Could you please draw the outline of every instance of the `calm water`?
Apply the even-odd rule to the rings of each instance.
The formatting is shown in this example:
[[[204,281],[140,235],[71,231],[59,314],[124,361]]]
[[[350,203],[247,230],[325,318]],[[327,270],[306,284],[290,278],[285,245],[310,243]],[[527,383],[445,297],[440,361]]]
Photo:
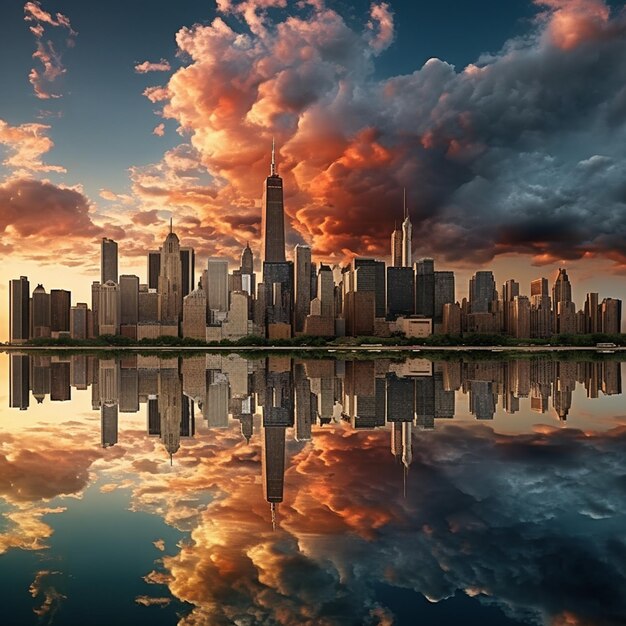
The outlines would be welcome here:
[[[626,404],[622,395],[625,368],[616,360],[465,360],[449,355],[446,361],[247,359],[234,355],[163,359],[129,354],[120,360],[68,355],[58,356],[0,355],[0,516],[0,585],[3,591],[1,624],[239,624],[519,625],[581,626],[626,624]]]

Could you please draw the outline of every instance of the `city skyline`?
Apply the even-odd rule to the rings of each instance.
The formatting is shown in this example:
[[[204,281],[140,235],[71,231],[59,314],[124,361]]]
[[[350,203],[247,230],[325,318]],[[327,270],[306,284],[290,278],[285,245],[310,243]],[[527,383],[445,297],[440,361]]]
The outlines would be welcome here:
[[[196,5],[150,17],[161,36],[122,42],[109,67],[119,73],[101,82],[114,94],[133,97],[126,117],[109,97],[85,106],[86,67],[102,67],[92,48],[99,35],[96,20],[105,18],[69,0],[2,7],[2,23],[12,25],[3,45],[11,47],[7,100],[0,110],[1,175],[0,194],[2,277],[0,284],[0,339],[6,339],[9,278],[27,274],[52,287],[60,273],[83,291],[73,291],[77,301],[89,302],[89,278],[98,270],[96,246],[103,236],[117,241],[126,273],[142,275],[144,250],[157,247],[173,213],[182,245],[195,248],[200,265],[210,256],[236,257],[249,239],[258,259],[261,222],[259,183],[268,172],[268,147],[274,134],[285,190],[285,237],[288,251],[298,243],[312,246],[314,262],[342,262],[354,253],[389,258],[389,221],[402,220],[401,188],[406,187],[414,238],[413,257],[434,257],[438,268],[457,272],[457,298],[464,298],[469,275],[476,269],[494,269],[498,286],[513,276],[523,284],[563,265],[572,273],[574,293],[597,292],[625,300],[623,202],[618,192],[623,170],[623,125],[615,112],[623,68],[624,22],[620,3],[597,0],[500,3],[480,2],[498,27],[488,29],[459,5],[444,18],[445,7],[413,7],[403,2],[355,5],[351,12],[336,2],[301,8],[292,3],[243,13],[240,3],[222,4],[222,11]],[[212,71],[220,87],[239,79],[261,80],[259,92],[218,90],[206,100],[207,110],[183,99],[192,86],[205,93],[206,78]],[[534,73],[533,62],[542,63],[538,93],[528,91],[527,110],[517,110],[497,88]],[[313,55],[296,63],[277,54],[287,35],[296,42],[306,42]],[[234,56],[215,68],[235,34],[248,38],[249,56]],[[101,112],[115,141],[103,141],[102,130],[90,129],[83,115],[92,110]],[[353,99],[359,90],[395,113],[386,117]],[[353,55],[329,48],[323,33],[341,33]],[[492,107],[487,125],[471,95],[488,94]],[[476,31],[452,42],[445,34],[474,19]],[[59,53],[47,75],[37,63],[49,50],[51,40]],[[275,64],[260,78],[251,67],[260,54]],[[598,80],[593,98],[582,98],[580,88],[589,96],[585,71]],[[341,101],[335,87],[342,82],[353,90]],[[418,44],[411,29],[434,31]],[[594,68],[606,63],[615,68],[610,77]],[[418,130],[405,141],[408,118]],[[83,142],[100,132],[90,152]],[[180,56],[174,56],[173,36],[177,31]],[[122,156],[122,168],[111,156],[116,149]],[[152,108],[163,105],[162,116],[152,117]],[[326,24],[326,29],[305,29],[306,24]],[[114,2],[106,19],[120,9]],[[214,34],[211,46],[201,37]],[[186,82],[194,72],[198,83]]]

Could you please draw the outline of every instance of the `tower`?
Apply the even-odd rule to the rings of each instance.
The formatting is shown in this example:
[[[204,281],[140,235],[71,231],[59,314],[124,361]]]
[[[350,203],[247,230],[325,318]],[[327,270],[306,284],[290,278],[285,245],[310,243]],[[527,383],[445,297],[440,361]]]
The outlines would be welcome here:
[[[295,283],[294,329],[295,333],[304,331],[304,322],[310,310],[311,294],[311,248],[308,246],[297,244],[294,250],[294,257],[295,265],[294,269]]]
[[[9,298],[10,328],[9,340],[11,344],[24,343],[29,339],[30,320],[29,283],[27,276],[22,276],[18,279],[10,280]]]
[[[262,207],[262,261],[271,263],[280,262],[285,262],[285,237],[283,191],[283,180],[277,173],[275,159],[275,144],[272,140],[272,153],[270,175],[265,182]]]
[[[406,190],[404,190],[403,195],[404,216],[404,220],[402,224],[402,267],[412,267],[412,225],[410,220],[406,203]]]
[[[160,272],[158,284],[158,291],[160,296],[159,307],[159,317],[162,322],[179,322],[182,312],[182,300],[183,296],[182,283],[182,267],[180,253],[180,244],[178,236],[173,232],[171,219],[170,221],[170,230],[161,249],[161,255]]]
[[[101,284],[105,284],[107,281],[118,282],[118,244],[114,240],[107,238],[102,238],[101,245]]]

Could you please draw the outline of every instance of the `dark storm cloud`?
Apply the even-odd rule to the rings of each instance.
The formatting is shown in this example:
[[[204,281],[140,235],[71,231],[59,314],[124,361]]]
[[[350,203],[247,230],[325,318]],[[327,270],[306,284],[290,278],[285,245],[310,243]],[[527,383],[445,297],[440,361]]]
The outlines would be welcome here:
[[[216,19],[212,24],[179,30],[177,42],[190,64],[176,71],[169,81],[163,115],[176,120],[189,135],[203,165],[222,182],[214,201],[237,206],[244,219],[259,212],[250,201],[258,196],[258,182],[267,170],[267,149],[273,132],[278,137],[280,170],[285,179],[286,207],[295,230],[321,257],[354,253],[386,254],[392,222],[401,215],[401,188],[407,187],[417,250],[451,261],[485,261],[498,254],[515,251],[532,254],[543,260],[580,257],[586,253],[604,255],[626,264],[626,207],[624,203],[626,72],[626,19],[599,0],[537,0],[539,14],[525,36],[506,42],[498,53],[484,56],[462,70],[435,58],[411,74],[380,79],[374,76],[375,57],[394,40],[392,6],[374,4],[364,33],[350,27],[338,13],[318,2],[291,8],[285,2],[218,2],[222,13],[239,17],[246,25]],[[209,200],[200,210],[206,222],[223,231]],[[282,21],[273,22],[266,10],[276,5],[292,13]],[[246,232],[234,225],[238,239],[245,240]]]

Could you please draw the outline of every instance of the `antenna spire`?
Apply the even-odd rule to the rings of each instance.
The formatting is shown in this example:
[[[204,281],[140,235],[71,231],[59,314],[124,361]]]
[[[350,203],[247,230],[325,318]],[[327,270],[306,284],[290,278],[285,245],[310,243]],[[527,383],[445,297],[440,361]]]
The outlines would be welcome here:
[[[170,217],[170,235],[173,231],[173,219],[174,218]]]
[[[271,176],[277,175],[276,174],[275,153],[275,141],[273,136],[272,140],[272,144],[271,163]]]

